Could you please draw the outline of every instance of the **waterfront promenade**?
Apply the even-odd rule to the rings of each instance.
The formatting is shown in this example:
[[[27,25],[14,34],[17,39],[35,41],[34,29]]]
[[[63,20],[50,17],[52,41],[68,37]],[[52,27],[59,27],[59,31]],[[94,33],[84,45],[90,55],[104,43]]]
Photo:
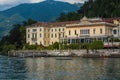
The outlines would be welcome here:
[[[7,54],[8,56],[19,57],[50,57],[65,56],[80,57],[103,57],[101,56],[106,57],[120,57],[120,50],[118,49],[113,49],[115,50],[111,49],[107,50],[109,49],[101,49],[103,50],[98,50],[94,51],[90,50],[89,51],[85,50],[60,50],[62,51],[58,50],[40,50],[42,51],[34,50],[17,50],[19,51],[13,50],[8,52]]]

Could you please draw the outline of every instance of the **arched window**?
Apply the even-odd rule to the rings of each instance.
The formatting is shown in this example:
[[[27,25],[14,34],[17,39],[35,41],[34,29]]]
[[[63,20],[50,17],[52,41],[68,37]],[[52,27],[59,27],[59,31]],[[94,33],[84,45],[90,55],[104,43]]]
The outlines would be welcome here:
[[[96,29],[94,28],[93,30],[93,34],[95,34],[96,33]]]

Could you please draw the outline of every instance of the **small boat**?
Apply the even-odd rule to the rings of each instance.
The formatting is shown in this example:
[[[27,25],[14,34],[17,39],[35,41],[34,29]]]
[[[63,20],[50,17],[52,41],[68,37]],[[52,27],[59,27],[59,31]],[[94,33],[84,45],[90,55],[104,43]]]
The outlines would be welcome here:
[[[70,57],[56,57],[56,60],[72,60],[72,58]]]

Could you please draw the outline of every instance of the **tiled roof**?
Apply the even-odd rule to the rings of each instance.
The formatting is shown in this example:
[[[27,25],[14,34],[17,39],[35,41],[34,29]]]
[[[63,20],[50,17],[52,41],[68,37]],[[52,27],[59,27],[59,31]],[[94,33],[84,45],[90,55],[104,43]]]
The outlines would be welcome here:
[[[51,27],[55,27],[66,26],[66,24],[75,24],[76,23],[77,24],[81,21],[69,21],[65,22],[55,22],[49,23],[47,24]]]
[[[27,27],[60,27],[61,25],[61,27],[66,25],[67,24],[75,24],[76,23],[77,24],[81,21],[69,21],[65,22],[40,22],[33,24]]]
[[[63,27],[67,25],[76,24],[80,24],[81,21],[82,23],[82,18],[81,20],[73,21],[59,22],[40,22],[33,24],[27,27]],[[87,21],[93,24],[96,23],[106,22],[109,23],[113,23],[113,20],[115,19],[119,20],[120,18],[120,17],[116,18],[103,18],[104,19],[100,18],[86,18],[86,22]],[[83,21],[84,21],[84,20],[83,19]],[[83,23],[83,25],[84,25],[84,24]]]
[[[113,23],[113,19],[114,21],[115,19],[119,21],[120,19],[120,17],[116,17],[118,18],[103,18],[103,21],[106,22]]]

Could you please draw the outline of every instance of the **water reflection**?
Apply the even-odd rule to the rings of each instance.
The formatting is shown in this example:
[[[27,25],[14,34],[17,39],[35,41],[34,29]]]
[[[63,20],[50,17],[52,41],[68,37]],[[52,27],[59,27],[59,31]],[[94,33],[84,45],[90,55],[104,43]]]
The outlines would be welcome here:
[[[25,58],[27,59],[21,58],[10,58],[1,56],[0,59],[0,79],[17,79],[38,80],[120,80],[120,59],[92,59],[74,58],[71,60],[57,60],[54,58]]]
[[[12,58],[11,58],[0,56],[0,79],[25,79],[26,78],[26,74],[27,70],[26,72],[26,68],[25,65],[24,67],[25,63],[24,59]]]

